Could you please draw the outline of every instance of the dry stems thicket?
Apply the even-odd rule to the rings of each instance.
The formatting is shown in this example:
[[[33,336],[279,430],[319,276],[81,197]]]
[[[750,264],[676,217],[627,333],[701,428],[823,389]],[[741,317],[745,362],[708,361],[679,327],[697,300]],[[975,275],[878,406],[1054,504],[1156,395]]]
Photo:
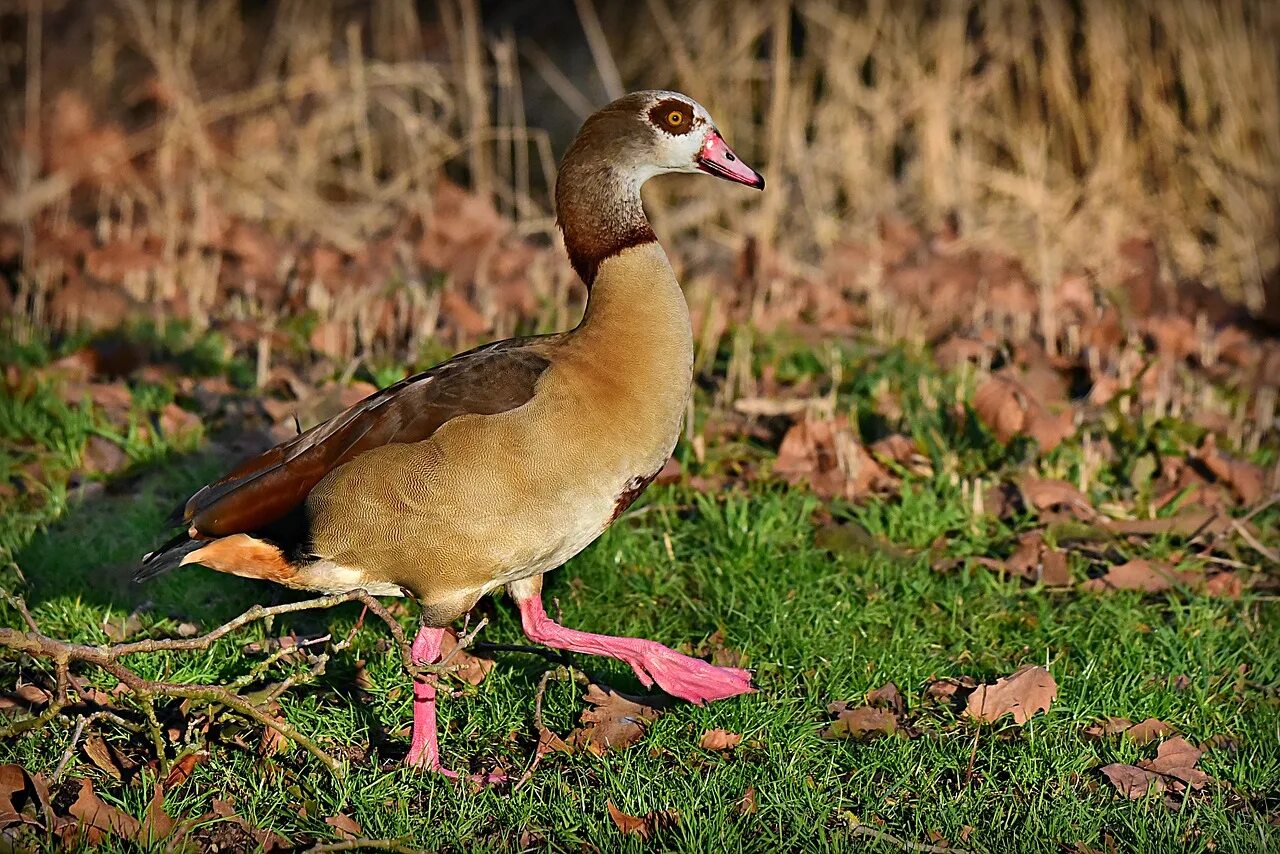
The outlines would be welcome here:
[[[252,19],[233,1],[125,0],[93,7],[36,0],[6,21],[24,66],[13,74],[26,94],[5,103],[3,256],[22,267],[12,300],[30,326],[111,325],[123,315],[239,324],[268,363],[278,321],[309,312],[318,318],[310,344],[340,360],[375,352],[410,356],[441,328],[453,343],[571,322],[579,290],[558,252],[541,252],[521,237],[555,234],[547,195],[556,168],[550,137],[527,107],[521,69],[544,80],[574,112],[588,110],[590,101],[555,64],[553,48],[486,31],[477,0],[351,4],[280,0]],[[1264,0],[1123,5],[1104,0],[838,4],[821,0],[751,4],[649,0],[641,7],[583,2],[577,17],[605,90],[670,85],[697,95],[720,118],[737,149],[769,175],[770,193],[709,192],[697,181],[660,183],[651,196],[658,225],[682,259],[703,265],[753,236],[761,247],[767,286],[744,288],[740,277],[688,278],[695,313],[742,304],[751,321],[797,309],[785,288],[835,265],[841,284],[828,299],[876,302],[886,262],[885,216],[899,213],[943,233],[1014,255],[1040,290],[1032,329],[1056,339],[1054,290],[1083,270],[1103,292],[1122,291],[1133,263],[1115,250],[1134,234],[1151,237],[1165,284],[1194,276],[1259,310],[1264,277],[1280,260],[1280,82],[1275,55],[1280,9]],[[715,344],[724,326],[710,322],[703,343]],[[460,193],[445,174],[474,189]]]

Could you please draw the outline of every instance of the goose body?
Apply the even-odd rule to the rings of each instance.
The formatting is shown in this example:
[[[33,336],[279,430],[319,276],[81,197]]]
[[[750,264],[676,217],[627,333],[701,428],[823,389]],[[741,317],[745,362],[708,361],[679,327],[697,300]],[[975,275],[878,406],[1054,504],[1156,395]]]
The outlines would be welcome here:
[[[187,530],[143,561],[140,580],[185,563],[325,593],[364,589],[375,595],[409,595],[421,603],[421,627],[413,650],[420,663],[435,660],[443,628],[470,610],[482,595],[506,587],[520,605],[526,634],[547,645],[622,658],[645,680],[696,703],[751,691],[748,673],[687,658],[650,641],[590,635],[553,624],[541,609],[541,578],[595,541],[655,477],[676,445],[691,386],[693,346],[687,307],[677,279],[642,210],[638,188],[654,173],[699,170],[761,188],[764,180],[733,156],[703,108],[678,92],[634,92],[590,117],[565,156],[556,188],[557,213],[572,264],[591,291],[583,320],[570,332],[487,344],[381,391],[309,431],[246,462],[191,497],[180,514]],[[417,683],[412,761],[441,772],[435,738],[433,684]]]

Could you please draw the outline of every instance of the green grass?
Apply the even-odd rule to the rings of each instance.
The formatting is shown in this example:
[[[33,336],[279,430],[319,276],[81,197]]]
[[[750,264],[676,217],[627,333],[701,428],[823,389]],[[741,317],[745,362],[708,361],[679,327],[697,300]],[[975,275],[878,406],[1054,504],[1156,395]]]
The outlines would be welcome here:
[[[318,683],[288,693],[283,704],[287,718],[333,753],[353,756],[347,777],[338,780],[299,748],[267,759],[231,744],[229,728],[211,746],[212,758],[166,800],[172,816],[200,816],[215,798],[234,799],[239,815],[289,836],[335,839],[323,817],[346,811],[373,837],[399,837],[428,850],[517,850],[525,843],[562,849],[642,850],[640,839],[620,836],[605,813],[607,799],[631,815],[675,808],[682,820],[649,844],[683,850],[896,850],[850,830],[860,822],[923,843],[936,831],[958,846],[983,851],[1053,851],[1083,843],[1141,852],[1280,850],[1280,700],[1280,605],[1264,596],[1226,602],[1189,593],[1092,595],[1024,586],[981,569],[935,572],[925,550],[942,536],[948,554],[1006,554],[1014,529],[994,520],[972,521],[960,487],[943,473],[911,481],[899,499],[833,508],[837,516],[895,547],[828,551],[815,544],[814,497],[768,485],[710,497],[678,487],[657,488],[602,539],[547,580],[548,610],[576,628],[696,645],[717,631],[749,660],[760,692],[703,708],[676,704],[655,722],[639,745],[604,757],[549,755],[525,787],[481,790],[401,769],[411,705],[407,681],[372,622]],[[159,449],[126,484],[78,504],[59,499],[40,515],[4,514],[0,542],[25,544],[12,552],[27,581],[20,588],[47,634],[98,643],[102,618],[142,609],[144,629],[163,637],[184,620],[208,629],[255,602],[285,601],[280,590],[194,568],[141,588],[126,580],[137,556],[158,542],[167,510],[224,464],[197,453],[160,456]],[[534,754],[534,690],[548,662],[528,654],[500,653],[489,679],[442,703],[442,745],[447,765],[482,770],[500,759],[520,772]],[[1090,741],[1081,730],[1106,715],[1162,718],[1195,742],[1230,734],[1240,748],[1208,752],[1199,765],[1217,781],[1178,807],[1119,799],[1096,769],[1154,755],[1118,739]],[[1054,707],[1025,726],[975,726],[921,697],[933,676],[996,678],[1024,664],[1047,664],[1060,688]],[[855,700],[889,680],[904,690],[920,736],[863,742],[823,740],[831,700]],[[952,424],[908,394],[904,405],[919,435],[937,442],[936,469],[950,452],[962,473],[1018,467],[1020,450],[997,448],[971,424]],[[200,654],[151,656],[134,661],[144,675],[205,682],[230,682],[260,659],[242,647],[268,634],[256,626]],[[0,744],[0,759],[48,771],[67,747],[68,725]],[[79,754],[67,775],[94,777],[106,798],[141,816],[151,788],[110,782]],[[887,374],[911,390],[919,365],[901,355],[846,374],[855,396]],[[553,681],[547,692],[546,721],[562,735],[578,720],[581,687]],[[344,609],[278,620],[271,633],[345,631],[358,612]],[[505,599],[481,605],[491,620],[482,640],[516,644],[522,639],[513,607]],[[93,423],[59,411],[34,424],[73,450]],[[578,664],[619,690],[640,693],[636,679],[618,662],[579,657]],[[730,755],[701,750],[698,738],[710,727],[740,732],[744,743]],[[40,400],[0,404],[0,424],[22,423]],[[760,809],[742,816],[735,805],[754,786]],[[355,659],[367,660],[368,689],[355,688]],[[12,685],[16,665],[6,660],[0,673]],[[1070,455],[1049,462],[1070,470]]]

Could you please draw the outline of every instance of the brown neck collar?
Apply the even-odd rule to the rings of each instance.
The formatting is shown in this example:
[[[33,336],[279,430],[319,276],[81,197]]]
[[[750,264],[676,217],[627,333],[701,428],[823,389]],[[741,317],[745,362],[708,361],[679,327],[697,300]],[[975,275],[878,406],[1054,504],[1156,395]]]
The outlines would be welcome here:
[[[657,241],[643,209],[638,182],[601,157],[580,156],[584,152],[575,144],[563,160],[556,184],[557,222],[562,231],[570,263],[589,289],[593,286],[601,262],[627,248]]]

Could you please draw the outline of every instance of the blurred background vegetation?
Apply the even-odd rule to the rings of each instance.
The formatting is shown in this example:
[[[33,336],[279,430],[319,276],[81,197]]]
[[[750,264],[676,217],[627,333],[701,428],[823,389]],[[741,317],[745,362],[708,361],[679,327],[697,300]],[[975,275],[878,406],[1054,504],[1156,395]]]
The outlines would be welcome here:
[[[1108,289],[1121,289],[1129,268],[1119,248],[1130,239],[1151,240],[1164,280],[1198,279],[1258,312],[1267,310],[1266,278],[1280,261],[1280,86],[1275,55],[1280,9],[1265,0],[1123,4],[1102,0],[951,2],[576,2],[236,2],[32,0],[11,5],[1,18],[5,78],[1,257],[11,270],[5,303],[35,324],[108,324],[111,318],[169,302],[198,326],[227,311],[229,260],[248,272],[229,288],[248,314],[280,313],[278,286],[343,281],[358,290],[381,288],[425,223],[444,208],[447,246],[418,247],[419,258],[464,280],[485,262],[474,257],[508,218],[516,234],[542,241],[555,239],[549,193],[559,153],[587,113],[630,88],[677,88],[708,105],[736,149],[770,178],[767,195],[710,191],[699,181],[657,181],[647,197],[659,231],[691,265],[725,259],[748,239],[766,264],[801,275],[824,265],[855,266],[859,286],[871,290],[885,259],[870,257],[896,216],[928,231],[1012,254],[1045,292],[1082,271]],[[564,321],[564,303],[577,297],[563,266],[553,257],[544,268],[480,272],[485,279],[520,278],[503,297],[484,287],[471,294],[473,325],[506,332],[537,305]],[[126,245],[86,277],[125,284],[98,319],[81,297],[97,287],[67,270],[68,240],[85,239],[68,222],[88,228],[90,245]],[[361,312],[329,286],[299,296],[345,355],[375,343],[372,331],[343,332]],[[409,342],[425,317],[402,305],[400,318],[381,325]],[[284,256],[299,245],[322,247],[308,271]],[[470,189],[467,199],[440,198],[445,179]],[[837,253],[857,246],[859,265]]]

